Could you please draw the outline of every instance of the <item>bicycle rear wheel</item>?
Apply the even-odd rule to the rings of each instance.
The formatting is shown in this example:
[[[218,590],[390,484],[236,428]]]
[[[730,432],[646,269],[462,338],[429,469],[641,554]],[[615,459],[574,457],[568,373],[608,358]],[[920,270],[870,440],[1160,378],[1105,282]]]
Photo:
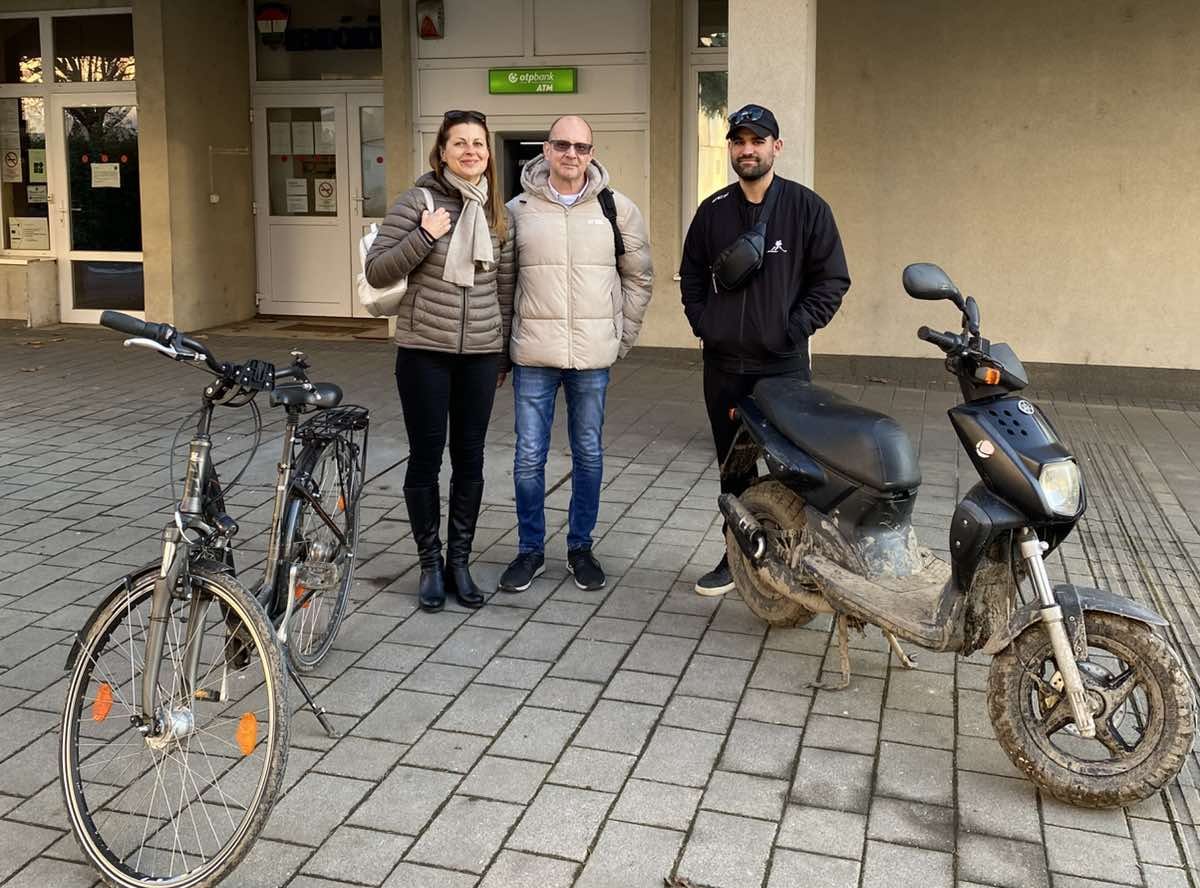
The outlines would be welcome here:
[[[358,508],[362,485],[360,466],[348,442],[341,437],[306,445],[297,462],[297,479],[319,506],[296,494],[288,501],[282,551],[286,560],[299,566],[292,613],[287,629],[287,652],[296,669],[306,672],[312,670],[329,652],[347,607],[352,582],[358,533]]]
[[[136,726],[155,572],[137,578],[105,604],[81,644],[71,673],[61,727],[60,773],[69,820],[82,851],[108,884],[128,888],[192,888],[216,884],[233,870],[248,851],[268,817],[282,780],[287,751],[286,679],[279,648],[259,605],[233,577],[193,568],[191,595],[172,599],[159,676],[157,702],[162,720],[172,727],[147,738]],[[196,681],[189,688],[185,652],[189,631],[198,632]]]

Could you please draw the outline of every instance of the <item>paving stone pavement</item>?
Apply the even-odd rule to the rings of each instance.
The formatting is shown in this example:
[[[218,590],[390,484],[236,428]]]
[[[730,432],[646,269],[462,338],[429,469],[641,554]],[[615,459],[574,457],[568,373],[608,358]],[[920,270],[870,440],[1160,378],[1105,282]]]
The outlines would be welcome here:
[[[983,706],[987,659],[922,654],[916,672],[901,669],[876,631],[854,641],[852,687],[839,694],[806,686],[838,669],[826,618],[792,630],[767,630],[734,594],[711,600],[693,595],[690,584],[718,560],[723,546],[714,507],[718,481],[701,400],[697,354],[638,350],[614,369],[605,430],[605,480],[595,547],[610,577],[604,591],[581,592],[565,570],[565,521],[570,485],[561,401],[548,473],[547,572],[523,595],[495,595],[482,610],[423,614],[415,608],[415,554],[401,497],[405,443],[387,344],[209,336],[217,354],[281,360],[292,345],[307,347],[318,377],[337,382],[373,411],[370,471],[352,610],[312,686],[344,735],[334,743],[305,710],[293,717],[285,790],[261,839],[227,885],[648,888],[676,875],[710,888],[889,885],[1200,886],[1196,762],[1164,793],[1124,811],[1078,811],[1042,796],[1015,771],[994,740]],[[0,329],[0,800],[0,885],[94,885],[66,828],[54,753],[67,647],[93,605],[128,570],[156,557],[155,538],[171,502],[168,479],[172,436],[197,399],[203,378],[92,328],[62,327],[47,331]],[[1090,398],[1031,390],[1080,454],[1091,495],[1089,516],[1050,562],[1054,578],[1104,586],[1170,610],[1182,651],[1194,664],[1200,551],[1200,392],[1181,392],[1177,403]],[[951,387],[915,389],[882,384],[833,386],[869,406],[894,413],[919,445],[924,482],[917,518],[922,542],[945,556],[947,524],[957,498],[977,480],[943,414],[957,399]],[[486,504],[476,542],[475,576],[490,588],[516,549],[511,490],[512,404],[507,387],[499,395],[489,437]],[[243,528],[238,564],[250,577],[259,566],[270,506],[274,439],[269,437],[229,501]],[[245,455],[245,412],[218,429],[217,450]]]

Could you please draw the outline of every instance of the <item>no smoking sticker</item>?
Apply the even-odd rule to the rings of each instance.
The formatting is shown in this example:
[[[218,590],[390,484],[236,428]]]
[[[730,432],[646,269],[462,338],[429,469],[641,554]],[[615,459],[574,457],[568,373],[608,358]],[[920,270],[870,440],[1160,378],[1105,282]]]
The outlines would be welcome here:
[[[314,179],[315,213],[337,213],[336,179]]]

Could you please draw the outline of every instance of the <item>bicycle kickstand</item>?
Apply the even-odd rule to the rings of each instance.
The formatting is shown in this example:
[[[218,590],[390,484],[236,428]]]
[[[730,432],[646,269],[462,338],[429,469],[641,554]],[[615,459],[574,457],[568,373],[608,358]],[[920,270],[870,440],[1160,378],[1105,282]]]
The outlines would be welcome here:
[[[305,699],[308,706],[313,712],[322,727],[330,738],[337,739],[341,736],[336,732],[326,715],[326,709],[317,705],[298,672],[294,669],[289,660],[288,665],[288,672]]]

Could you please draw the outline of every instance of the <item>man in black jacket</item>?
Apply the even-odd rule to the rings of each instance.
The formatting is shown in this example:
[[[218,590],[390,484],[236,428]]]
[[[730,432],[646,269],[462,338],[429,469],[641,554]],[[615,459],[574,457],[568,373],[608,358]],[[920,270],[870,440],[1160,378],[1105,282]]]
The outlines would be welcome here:
[[[686,235],[680,272],[683,308],[693,331],[703,342],[704,394],[719,463],[724,463],[738,427],[728,413],[765,375],[812,379],[808,339],[831,320],[851,284],[840,237],[829,205],[810,189],[775,174],[771,167],[784,146],[772,111],[752,103],[731,114],[727,137],[731,163],[739,180],[701,202]],[[717,281],[712,265],[720,253],[757,223],[770,189],[774,191],[774,206],[768,217],[762,266],[741,289],[725,291]],[[701,595],[720,595],[734,588],[726,556],[715,569],[698,580],[694,588]],[[755,477],[750,475],[721,478],[721,491],[741,494]]]

